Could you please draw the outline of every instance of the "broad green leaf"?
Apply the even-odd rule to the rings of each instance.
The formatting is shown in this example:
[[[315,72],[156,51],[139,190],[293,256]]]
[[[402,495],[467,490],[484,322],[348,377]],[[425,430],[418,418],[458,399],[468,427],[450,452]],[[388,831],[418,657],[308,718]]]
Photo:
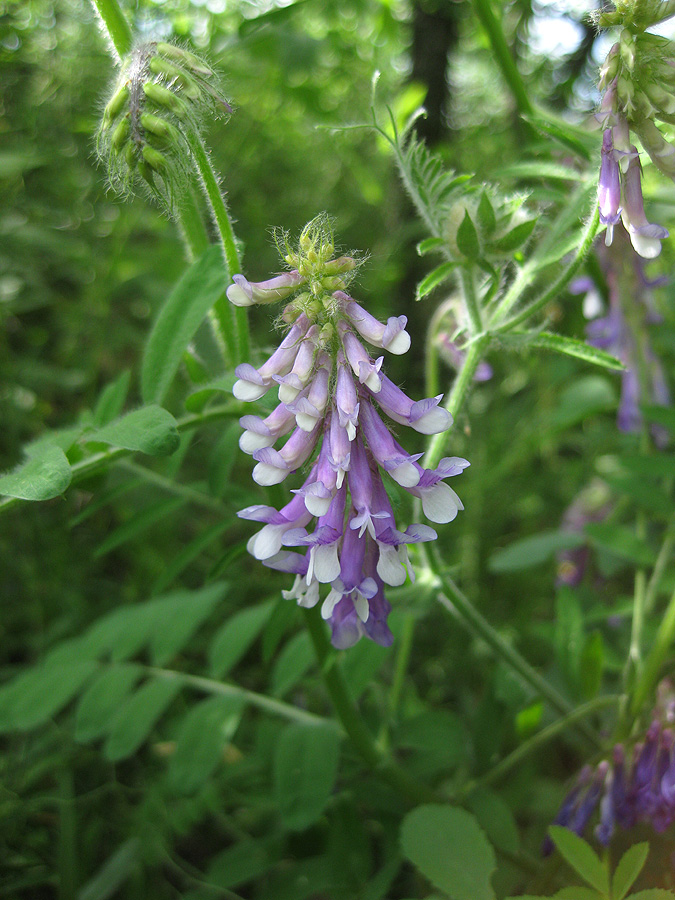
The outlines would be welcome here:
[[[372,641],[361,641],[344,656],[343,673],[353,699],[357,700],[367,688],[377,682],[377,674],[390,656],[389,648],[381,646]]]
[[[573,426],[590,416],[606,410],[614,410],[617,400],[616,390],[606,377],[598,375],[589,375],[578,379],[568,386],[561,394],[558,404],[551,417],[551,427],[556,430],[563,430]]]
[[[337,774],[340,748],[340,735],[336,728],[325,726],[308,726],[294,723],[286,727],[281,734],[276,745],[273,764],[273,776],[274,794],[286,827],[291,830],[304,830],[319,819],[331,795]]]
[[[494,790],[480,789],[473,792],[466,801],[471,812],[475,815],[479,825],[484,831],[490,842],[498,849],[514,855],[518,854],[520,845],[518,829],[514,816],[509,807]]]
[[[181,590],[168,595],[162,600],[157,608],[156,626],[150,636],[150,653],[153,664],[157,666],[163,666],[174,658],[183,648],[199,627],[212,612],[216,604],[222,600],[228,588],[227,583],[219,582],[195,591]]]
[[[481,250],[478,235],[474,224],[467,210],[465,211],[464,217],[457,231],[456,238],[457,247],[463,255],[472,261],[476,261],[481,255]]]
[[[154,456],[170,455],[177,449],[179,442],[176,420],[168,411],[156,405],[149,405],[133,411],[87,435],[87,440],[108,444],[116,448],[138,451]]]
[[[609,893],[609,878],[607,870],[603,863],[590,845],[575,833],[568,829],[561,826],[554,825],[549,828],[550,835],[558,850],[569,865],[590,885],[605,896]]]
[[[71,662],[38,666],[23,673],[0,691],[0,731],[28,730],[45,723],[60,711],[77,693],[98,668],[97,662],[92,660],[80,660]]]
[[[54,446],[61,449],[66,454],[79,439],[85,430],[85,425],[81,424],[72,427],[46,431],[37,438],[23,447],[23,451],[28,458],[32,458],[37,457],[43,454],[46,448]]]
[[[191,708],[182,721],[176,742],[176,747],[169,764],[168,775],[171,786],[179,793],[187,795],[194,793],[207,781],[223,758],[223,748],[233,737],[239,725],[245,704],[242,698],[236,697],[214,696],[202,701]]]
[[[31,501],[43,501],[62,495],[70,483],[72,475],[70,466],[63,450],[53,444],[45,444],[41,450],[13,471],[0,476],[0,495]]]
[[[106,758],[112,761],[118,761],[130,757],[146,740],[155,725],[181,688],[181,681],[162,678],[154,678],[144,683],[127,701],[120,709],[112,724],[104,750]]]
[[[605,898],[598,892],[590,888],[571,886],[562,889],[555,894],[553,898],[549,898],[549,900],[605,900]]]
[[[130,664],[106,666],[90,684],[81,696],[77,708],[75,724],[75,741],[86,742],[97,739],[109,731],[115,714],[124,700],[142,676],[143,672],[141,666]]]
[[[93,554],[94,558],[99,558],[141,535],[159,521],[165,521],[174,512],[188,502],[185,498],[172,496],[147,505],[131,518],[115,529],[97,546]]]
[[[461,721],[455,714],[445,710],[423,712],[402,722],[396,736],[396,746],[407,752],[409,766],[419,778],[427,778],[436,773],[443,771],[452,771],[466,759],[468,754],[468,740],[466,731]]]
[[[530,237],[536,225],[537,219],[532,219],[519,223],[505,234],[492,242],[491,247],[499,253],[509,254],[514,252],[523,246]]]
[[[632,846],[625,852],[617,865],[612,878],[612,900],[623,900],[644,867],[649,851],[649,845],[646,841]]]
[[[496,866],[494,851],[474,816],[461,808],[438,804],[431,804],[418,807],[407,814],[402,823],[400,840],[404,854],[434,886],[447,893],[452,900],[494,900],[495,894],[490,882]]]
[[[220,247],[214,244],[188,269],[170,295],[162,308],[150,334],[144,353],[141,374],[141,392],[145,403],[162,403],[178,369],[184,352],[211,308],[223,293],[229,281],[229,277]]]
[[[604,523],[592,523],[586,526],[585,531],[593,544],[612,554],[635,564],[649,566],[654,564],[655,556],[652,550],[644,541],[637,537],[629,527]]]
[[[314,653],[309,635],[305,630],[291,638],[281,651],[276,661],[272,672],[271,683],[271,692],[273,696],[281,698],[293,687],[298,683],[314,661]]]
[[[93,424],[98,428],[105,426],[119,416],[124,406],[130,384],[131,371],[127,369],[113,382],[104,388],[93,411]]]
[[[618,359],[606,352],[590,345],[583,341],[547,332],[537,332],[528,339],[528,346],[548,350],[583,360],[588,363],[612,370],[621,371],[625,370],[624,364]]]
[[[675,454],[669,454],[661,453],[657,455],[642,455],[638,454],[624,455],[620,456],[620,464],[625,470],[635,474],[649,478],[659,478],[671,476],[675,470]]]
[[[223,851],[212,859],[207,870],[206,876],[208,883],[224,889],[232,889],[240,886],[264,873],[270,866],[268,855],[259,841],[253,840],[242,840]]]
[[[436,287],[446,281],[458,264],[454,262],[444,262],[427,274],[418,285],[416,293],[416,299],[419,300],[431,293]]]
[[[506,547],[495,552],[488,561],[488,567],[492,572],[499,573],[513,572],[539,565],[551,558],[557,553],[563,550],[573,549],[582,545],[586,542],[584,535],[565,531],[549,531],[518,540]]]
[[[272,602],[268,601],[240,611],[234,614],[216,633],[209,649],[210,674],[212,678],[220,679],[227,675],[248,650],[260,633],[272,610]]]
[[[134,837],[129,839],[119,846],[115,852],[109,857],[92,878],[87,881],[77,894],[77,900],[107,900],[115,894],[128,879],[140,866],[143,858],[139,839]]]
[[[669,519],[673,509],[671,500],[660,484],[647,480],[643,477],[626,475],[620,476],[606,476],[605,480],[617,492],[626,494],[639,506],[653,514]]]

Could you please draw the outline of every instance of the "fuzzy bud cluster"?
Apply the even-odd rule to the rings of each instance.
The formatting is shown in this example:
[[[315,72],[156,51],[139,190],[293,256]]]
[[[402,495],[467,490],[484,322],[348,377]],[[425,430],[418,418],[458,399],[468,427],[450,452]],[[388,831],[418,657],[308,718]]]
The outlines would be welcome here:
[[[426,517],[437,523],[451,522],[464,506],[445,480],[462,472],[469,462],[459,458],[444,458],[435,470],[419,466],[420,453],[411,455],[398,443],[384,417],[426,435],[445,431],[453,421],[437,397],[415,402],[383,373],[384,356],[373,357],[364,344],[395,354],[404,354],[410,346],[406,316],[390,317],[385,324],[371,315],[346,291],[358,261],[349,256],[334,256],[333,240],[325,219],[319,218],[304,228],[297,250],[291,250],[286,239],[283,254],[292,271],[255,284],[236,274],[227,292],[229,300],[240,307],[289,299],[281,318],[289,327],[277,350],[258,368],[246,363],[236,368],[235,398],[253,402],[275,388],[280,402],[266,418],[248,414],[239,421],[244,429],[239,446],[256,461],[252,477],[262,487],[283,482],[289,474],[305,467],[305,481],[281,510],[259,504],[240,511],[239,516],[264,525],[248,542],[248,551],[267,566],[296,575],[294,586],[283,594],[308,608],[321,602],[321,614],[331,625],[333,645],[348,648],[364,635],[385,646],[391,643],[385,585],[399,585],[415,576],[407,553],[407,545],[436,539],[436,532],[425,524],[414,524],[400,531],[384,484],[388,478],[420,501]],[[273,446],[288,434],[280,450]]]
[[[130,193],[139,177],[163,204],[171,207],[175,196],[186,183],[187,162],[190,157],[190,136],[196,134],[207,118],[232,112],[224,97],[218,76],[206,62],[187,50],[166,42],[147,42],[136,46],[123,62],[110,99],[105,106],[97,138],[97,154],[107,164],[110,183],[115,190],[123,194]]]

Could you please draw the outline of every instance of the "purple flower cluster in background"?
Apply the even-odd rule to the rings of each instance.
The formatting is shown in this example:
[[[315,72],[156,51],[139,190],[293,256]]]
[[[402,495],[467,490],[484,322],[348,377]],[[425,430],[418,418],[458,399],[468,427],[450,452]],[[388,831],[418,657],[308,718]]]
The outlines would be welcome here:
[[[322,616],[331,623],[333,645],[347,649],[364,635],[385,646],[393,639],[386,620],[391,607],[385,597],[385,585],[399,585],[415,576],[408,557],[408,545],[436,539],[436,532],[425,524],[413,524],[400,531],[383,480],[383,473],[420,501],[426,517],[436,523],[451,522],[463,506],[458,496],[445,480],[462,472],[470,464],[462,458],[444,458],[436,469],[425,469],[417,463],[422,454],[409,454],[397,441],[381,414],[424,435],[444,432],[452,423],[451,415],[440,405],[441,396],[414,402],[382,372],[383,356],[371,357],[363,342],[395,354],[404,354],[410,346],[406,316],[392,317],[384,324],[369,314],[343,289],[348,285],[343,275],[355,267],[351,257],[321,260],[321,242],[314,238],[296,270],[256,285],[237,274],[227,293],[236,305],[271,302],[303,290],[284,310],[283,319],[291,327],[277,349],[258,369],[246,363],[236,369],[235,397],[244,401],[256,401],[273,388],[278,389],[279,403],[267,417],[243,416],[240,448],[254,457],[253,479],[262,486],[277,484],[307,463],[307,477],[282,510],[260,504],[243,509],[238,516],[263,524],[248,542],[249,553],[269,567],[296,575],[292,588],[282,593],[307,608],[320,603]],[[284,435],[290,435],[279,450],[274,446]],[[321,585],[328,587],[322,600]]]
[[[655,718],[642,740],[629,751],[621,743],[614,746],[611,759],[602,761],[594,767],[585,766],[578,776],[572,789],[563,802],[553,823],[566,827],[582,837],[597,809],[600,814],[593,833],[600,844],[608,846],[617,826],[623,829],[629,829],[640,823],[650,824],[657,833],[663,833],[675,820],[675,733]],[[553,848],[552,842],[547,838],[542,851],[547,855]],[[672,721],[672,710],[668,717]]]

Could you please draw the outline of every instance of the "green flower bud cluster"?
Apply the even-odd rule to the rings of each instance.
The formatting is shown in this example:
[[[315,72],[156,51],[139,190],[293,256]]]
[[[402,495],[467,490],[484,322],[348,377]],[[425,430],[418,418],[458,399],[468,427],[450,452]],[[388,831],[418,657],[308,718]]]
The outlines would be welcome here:
[[[675,179],[675,148],[669,143],[655,124],[655,120],[675,125],[675,42],[663,37],[643,32],[637,33],[624,26],[618,42],[613,45],[601,69],[599,86],[605,93],[600,113],[613,124],[623,121],[628,128],[636,133],[655,166],[664,174]],[[615,146],[625,154],[630,151],[627,132],[622,143],[615,140]]]
[[[638,33],[675,15],[675,0],[615,0],[614,9],[602,11],[596,18],[598,26],[602,28],[621,26],[626,28],[633,33]]]
[[[108,168],[109,179],[113,189],[123,194],[130,193],[139,177],[163,205],[171,209],[175,197],[188,183],[187,175],[190,157],[190,137],[196,135],[206,119],[231,112],[231,108],[224,98],[219,78],[209,65],[189,51],[166,42],[148,42],[135,47],[123,63],[111,97],[105,106],[97,137],[97,152]]]

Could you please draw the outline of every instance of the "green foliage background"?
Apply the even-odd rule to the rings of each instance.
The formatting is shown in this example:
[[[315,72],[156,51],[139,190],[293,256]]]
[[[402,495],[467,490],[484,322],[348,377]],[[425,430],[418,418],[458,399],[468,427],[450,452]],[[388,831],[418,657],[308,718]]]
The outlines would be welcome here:
[[[335,728],[297,608],[278,599],[282,578],[245,558],[248,526],[234,517],[237,509],[260,500],[238,447],[237,413],[182,437],[175,455],[128,459],[75,485],[60,499],[12,508],[0,518],[1,673],[8,682],[26,669],[23,699],[4,693],[0,722],[22,720],[25,728],[7,728],[0,766],[0,896],[23,898],[253,898],[257,900],[431,897],[431,888],[404,858],[397,831],[408,806],[364,771]],[[557,149],[517,118],[470,5],[390,0],[302,0],[288,5],[140,0],[125,9],[140,34],[190,41],[224,73],[235,111],[229,122],[214,122],[206,137],[235,215],[247,276],[260,280],[279,267],[269,228],[298,229],[324,209],[333,217],[341,245],[369,253],[355,292],[375,315],[408,315],[414,349],[387,369],[414,396],[424,396],[423,347],[438,293],[415,304],[415,287],[429,269],[414,247],[426,235],[400,185],[388,148],[371,130],[342,128],[369,121],[372,73],[382,72],[379,92],[401,122],[441,83],[446,113],[432,122],[436,149],[450,167],[513,192],[525,190],[551,214],[570,191],[569,184],[523,175],[514,164],[542,153],[560,159]],[[72,0],[5,0],[0,7],[0,470],[10,470],[42,432],[81,422],[102,425],[140,404],[139,361],[151,324],[188,262],[176,227],[142,198],[126,204],[108,194],[92,148],[99,112],[113,72],[90,6]],[[495,354],[493,380],[476,387],[452,434],[451,453],[472,460],[459,490],[467,510],[452,526],[440,528],[439,546],[469,595],[493,625],[575,705],[616,687],[622,669],[635,564],[654,556],[656,529],[621,550],[618,532],[596,536],[592,572],[577,591],[555,595],[554,541],[535,560],[494,555],[520,538],[557,531],[563,511],[592,476],[615,477],[621,455],[638,453],[638,437],[615,431],[618,378],[551,354]],[[458,792],[553,718],[536,696],[438,607],[428,586],[400,590],[392,616],[393,650],[362,642],[343,659],[348,683],[365,716],[413,775]],[[499,869],[485,897],[556,889],[556,872],[540,870],[539,843],[565,792],[565,781],[591,753],[584,738],[571,730],[496,784],[472,794],[467,804],[499,854]],[[519,1],[500,11],[534,100],[592,110],[593,62],[539,55],[530,41],[537,10]],[[624,479],[616,526],[642,508],[659,528],[670,519],[671,488],[661,480],[632,492]],[[584,336],[580,303],[566,294],[547,310],[561,334]],[[428,85],[419,80],[420,62],[448,21],[447,68]],[[671,284],[661,294],[666,320],[654,335],[655,346],[671,364],[675,347]],[[642,887],[663,887],[667,845],[650,836],[654,861]],[[180,420],[189,379],[183,369],[164,405]],[[256,344],[269,347],[276,339],[263,315],[251,316]],[[193,344],[208,367],[216,355],[206,327]],[[482,832],[466,853],[485,852],[487,871],[493,868]],[[659,193],[660,209],[669,216],[675,196],[672,187]],[[140,683],[131,705],[110,731],[114,713]],[[658,603],[675,582],[672,567],[662,582]],[[28,666],[45,659],[48,667],[32,677]],[[658,265],[672,266],[671,245]],[[89,683],[79,704],[67,702]]]

